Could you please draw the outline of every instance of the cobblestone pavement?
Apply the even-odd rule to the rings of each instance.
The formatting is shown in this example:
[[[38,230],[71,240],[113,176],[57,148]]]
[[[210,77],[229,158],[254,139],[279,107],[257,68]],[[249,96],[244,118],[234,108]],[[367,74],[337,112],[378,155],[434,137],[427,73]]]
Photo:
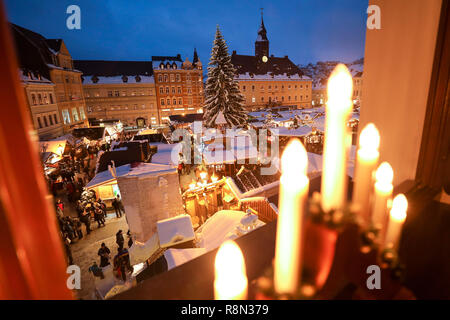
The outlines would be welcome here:
[[[116,218],[115,213],[108,213],[105,227],[97,228],[97,223],[92,223],[91,228],[92,232],[87,236],[83,224],[83,238],[74,242],[71,246],[72,255],[74,263],[80,267],[81,271],[81,290],[74,290],[77,297],[81,299],[94,299],[94,276],[88,270],[95,260],[100,265],[100,259],[97,253],[103,241],[111,251],[111,259],[117,252],[118,247],[115,241],[115,234],[119,229],[123,230],[124,235],[128,230],[128,226],[125,217]],[[125,235],[125,240],[127,241],[127,237]]]

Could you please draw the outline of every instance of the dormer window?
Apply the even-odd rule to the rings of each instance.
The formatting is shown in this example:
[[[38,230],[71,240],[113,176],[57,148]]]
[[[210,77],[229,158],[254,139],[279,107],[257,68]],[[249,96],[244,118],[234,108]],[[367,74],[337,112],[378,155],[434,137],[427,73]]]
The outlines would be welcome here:
[[[164,69],[164,64],[162,62],[160,65],[160,69]]]
[[[166,68],[168,69],[172,68],[171,67],[170,63],[168,62],[167,61]]]
[[[93,83],[97,83],[99,80],[97,76],[93,76],[91,79]]]
[[[136,82],[141,82],[141,77],[138,75],[137,74],[135,78]]]
[[[177,66],[175,62],[172,64],[172,69],[177,69]]]
[[[125,83],[127,83],[128,79],[128,77],[124,75],[123,77],[122,75],[122,81]]]

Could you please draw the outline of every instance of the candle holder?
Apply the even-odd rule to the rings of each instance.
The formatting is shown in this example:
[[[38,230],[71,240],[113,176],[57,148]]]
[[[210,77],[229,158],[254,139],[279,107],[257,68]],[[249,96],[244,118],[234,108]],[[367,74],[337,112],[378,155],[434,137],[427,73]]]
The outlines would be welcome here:
[[[284,300],[304,300],[353,299],[414,299],[414,295],[402,285],[405,266],[401,264],[396,250],[389,248],[381,251],[377,238],[378,230],[372,227],[364,228],[353,207],[348,203],[342,210],[332,210],[326,213],[321,207],[319,194],[314,194],[308,204],[309,211],[305,218],[304,235],[303,261],[301,284],[295,294],[279,294],[275,291],[274,282],[274,270],[272,266],[265,271],[262,276],[255,280],[253,284],[256,299],[261,300],[275,299]],[[367,288],[367,280],[369,276],[366,269],[372,265],[380,266],[383,286],[381,290],[371,290]],[[347,288],[351,288],[350,292]]]

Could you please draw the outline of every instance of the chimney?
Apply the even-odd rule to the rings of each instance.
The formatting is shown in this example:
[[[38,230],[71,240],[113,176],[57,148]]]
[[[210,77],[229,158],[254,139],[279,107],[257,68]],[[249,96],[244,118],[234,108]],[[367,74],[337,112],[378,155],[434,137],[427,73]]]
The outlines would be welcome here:
[[[288,59],[288,55],[285,55],[285,59]]]
[[[232,55],[236,55],[236,50],[233,50]]]

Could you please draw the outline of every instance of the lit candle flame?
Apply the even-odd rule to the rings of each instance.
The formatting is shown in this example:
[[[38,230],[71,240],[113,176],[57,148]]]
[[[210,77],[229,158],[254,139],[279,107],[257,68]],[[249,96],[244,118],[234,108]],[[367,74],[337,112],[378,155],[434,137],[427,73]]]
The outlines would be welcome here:
[[[360,149],[365,150],[373,150],[377,151],[379,147],[380,143],[380,137],[379,132],[375,125],[372,123],[370,123],[365,126],[361,132],[360,136],[359,145]]]
[[[216,255],[215,262],[215,279],[214,283],[215,295],[215,300],[238,300],[247,298],[247,292],[248,282],[246,274],[246,269],[243,255],[241,250],[237,244],[234,241],[228,240],[221,245]]]
[[[283,153],[281,159],[281,168],[282,174],[289,174],[289,178],[296,179],[306,174],[308,160],[307,153],[302,143],[297,139],[292,139],[288,144]]]
[[[392,219],[398,222],[403,222],[406,218],[406,213],[408,206],[408,202],[404,194],[398,194],[393,200],[392,204],[392,208],[390,212],[390,215]]]
[[[347,67],[343,64],[338,64],[330,76],[328,81],[327,88],[328,99],[327,106],[333,105],[332,106],[331,110],[339,108],[344,109],[350,109],[352,105],[353,81],[352,77]]]
[[[376,182],[376,184],[380,186],[384,186],[391,185],[393,180],[393,170],[391,166],[388,162],[384,162],[382,163],[381,163],[377,170],[375,174]]]

